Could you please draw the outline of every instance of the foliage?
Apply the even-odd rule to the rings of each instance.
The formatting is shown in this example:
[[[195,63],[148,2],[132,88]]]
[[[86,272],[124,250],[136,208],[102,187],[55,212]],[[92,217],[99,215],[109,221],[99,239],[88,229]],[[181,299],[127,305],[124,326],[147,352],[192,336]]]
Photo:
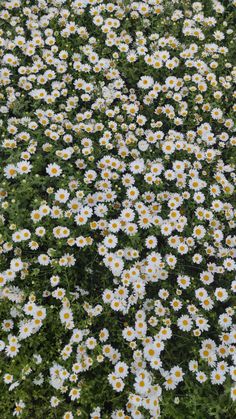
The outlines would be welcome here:
[[[235,267],[235,144],[235,40],[234,35],[235,1],[146,0],[135,2],[123,0],[3,0],[0,4],[0,153],[1,157],[0,180],[0,330],[0,418],[7,419],[17,416],[22,418],[143,419],[149,418],[178,419],[232,419],[235,415],[236,386]]]

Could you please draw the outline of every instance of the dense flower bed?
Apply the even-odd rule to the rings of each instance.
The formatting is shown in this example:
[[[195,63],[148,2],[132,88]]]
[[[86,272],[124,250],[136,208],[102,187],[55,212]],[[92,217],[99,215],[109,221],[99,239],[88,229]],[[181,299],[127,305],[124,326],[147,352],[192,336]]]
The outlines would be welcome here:
[[[1,336],[0,347],[0,418],[7,419],[16,416],[27,419],[118,418],[232,419],[235,415],[236,385],[235,264],[235,169],[235,100],[234,83],[236,79],[234,29],[236,1],[145,0],[141,1],[117,0],[3,0],[0,4],[0,112],[1,148],[0,289]]]

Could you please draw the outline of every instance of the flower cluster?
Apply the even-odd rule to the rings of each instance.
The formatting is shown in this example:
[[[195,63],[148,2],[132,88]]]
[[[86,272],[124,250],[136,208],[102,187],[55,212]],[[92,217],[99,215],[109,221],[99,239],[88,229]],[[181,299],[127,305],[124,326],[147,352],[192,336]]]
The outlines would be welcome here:
[[[210,416],[234,417],[236,394],[236,334],[235,313],[236,272],[235,200],[235,91],[236,69],[233,65],[235,50],[233,29],[236,1],[143,0],[139,1],[115,0],[3,0],[0,7],[0,117],[2,166],[0,170],[0,248],[1,376],[3,399],[0,409],[7,419],[14,416],[38,418],[126,419],[208,417],[207,408],[211,409]]]

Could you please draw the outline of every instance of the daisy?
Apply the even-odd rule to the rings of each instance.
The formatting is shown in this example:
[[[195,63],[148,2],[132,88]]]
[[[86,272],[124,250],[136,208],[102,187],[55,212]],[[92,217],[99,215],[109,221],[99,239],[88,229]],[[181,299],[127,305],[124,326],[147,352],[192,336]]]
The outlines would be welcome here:
[[[110,305],[111,307],[114,311],[118,311],[122,309],[122,302],[118,299],[116,299],[114,298],[111,303]]]
[[[177,324],[181,331],[182,330],[188,332],[192,329],[192,325],[193,325],[192,321],[190,317],[186,315],[183,315],[178,319]]]
[[[31,218],[34,223],[36,223],[41,220],[42,216],[40,212],[41,211],[35,210],[34,209],[31,213]]]
[[[164,386],[166,390],[172,390],[176,388],[176,384],[177,384],[173,376],[170,375],[166,377],[166,381],[164,382]]]
[[[18,353],[20,348],[20,345],[16,343],[11,343],[5,347],[5,351],[7,356],[11,358],[15,357]]]
[[[207,377],[205,373],[201,371],[199,371],[196,373],[196,377],[197,381],[201,383],[201,384],[207,381]]]
[[[231,394],[231,398],[234,402],[236,399],[236,385],[234,385],[231,387],[230,396]]]
[[[137,159],[133,161],[130,165],[130,169],[133,174],[139,174],[143,172],[145,166],[144,164],[144,160],[142,159]]]
[[[234,260],[230,258],[226,258],[223,263],[224,266],[227,271],[232,271],[236,269],[236,264]]]
[[[227,300],[228,296],[228,294],[225,288],[219,287],[217,289],[216,287],[214,294],[217,300],[219,301],[223,301]]]
[[[14,378],[13,375],[7,373],[6,375],[5,373],[3,379],[6,384],[8,384],[12,383]]]
[[[144,356],[148,361],[152,361],[154,359],[158,358],[159,353],[158,352],[156,348],[153,344],[148,344],[150,345],[146,345],[144,349]]]
[[[112,382],[112,386],[115,391],[117,392],[121,392],[123,389],[125,385],[122,379],[120,378],[118,378],[113,381],[115,382]]]
[[[76,400],[80,398],[80,394],[81,390],[78,388],[72,388],[69,394],[70,397],[72,401]]]
[[[221,328],[225,330],[226,329],[230,326],[231,326],[232,322],[232,318],[229,315],[225,314],[221,314],[219,317],[218,322],[221,327]]]
[[[137,85],[138,85],[139,88],[145,89],[149,89],[154,83],[154,81],[152,77],[148,76],[142,76],[139,81]]]
[[[47,165],[46,170],[46,171],[49,175],[51,177],[57,177],[61,175],[62,171],[61,167],[58,164],[54,163],[52,164]]]
[[[170,373],[174,378],[176,382],[180,382],[183,381],[184,373],[182,369],[183,368],[181,368],[177,366],[173,367],[170,371]]]
[[[4,169],[4,174],[7,179],[15,178],[16,177],[18,172],[17,167],[13,164],[8,164]]]
[[[116,376],[120,377],[121,378],[125,378],[128,374],[129,369],[126,363],[121,361],[119,362],[115,365],[115,372]]]
[[[73,316],[71,310],[66,308],[63,308],[60,312],[60,319],[62,324],[64,323],[68,323],[72,321],[73,320]]]
[[[148,249],[152,249],[156,247],[157,245],[157,240],[155,236],[148,236],[145,240],[145,244]]]
[[[42,307],[38,306],[39,307],[35,306],[33,310],[33,315],[34,319],[38,319],[42,320],[45,319],[46,315],[46,309]]]
[[[168,155],[172,154],[175,150],[175,146],[173,142],[171,141],[165,141],[162,145],[162,149],[165,154]]]
[[[212,384],[216,384],[219,385],[223,383],[226,379],[226,378],[223,372],[219,370],[213,370],[211,374],[211,380]]]
[[[172,227],[170,223],[163,223],[161,227],[161,233],[165,236],[169,236],[172,232]]]
[[[24,323],[20,326],[19,331],[20,332],[19,335],[19,340],[20,340],[24,339],[28,337],[32,334],[32,330],[33,330],[32,326],[30,322],[26,322],[28,323]]]
[[[205,236],[206,232],[205,228],[201,225],[198,225],[194,227],[193,232],[193,237],[199,240],[200,240]]]
[[[61,202],[59,203],[64,203],[68,200],[70,195],[68,191],[64,189],[60,188],[60,190],[59,188],[55,194],[55,200]]]
[[[12,259],[10,263],[10,267],[14,272],[18,272],[22,270],[23,268],[23,263],[21,259],[19,258],[15,258],[17,259]]]
[[[213,274],[207,271],[203,271],[200,275],[200,279],[203,283],[208,285],[212,283],[213,281],[214,283],[214,278]]]
[[[133,221],[135,217],[135,213],[132,209],[128,208],[123,210],[122,209],[121,215],[120,213],[121,218],[123,221],[127,221],[129,222]]]
[[[150,382],[148,378],[144,378],[140,377],[141,378],[136,378],[134,386],[135,391],[139,394],[141,395],[145,395],[147,393],[150,386]]]
[[[18,162],[17,165],[17,172],[20,174],[27,174],[31,171],[32,167],[32,166],[29,162],[25,161],[21,161],[23,162]]]
[[[131,327],[127,327],[123,329],[122,334],[123,338],[129,342],[133,341],[136,337],[136,334],[133,328]]]
[[[213,110],[212,108],[211,114],[212,118],[216,120],[221,119],[223,115],[223,113],[221,109],[219,108],[214,108]]]
[[[15,403],[15,408],[13,412],[13,416],[18,416],[22,414],[23,410],[24,409],[26,405],[25,404],[21,399],[20,401]]]

